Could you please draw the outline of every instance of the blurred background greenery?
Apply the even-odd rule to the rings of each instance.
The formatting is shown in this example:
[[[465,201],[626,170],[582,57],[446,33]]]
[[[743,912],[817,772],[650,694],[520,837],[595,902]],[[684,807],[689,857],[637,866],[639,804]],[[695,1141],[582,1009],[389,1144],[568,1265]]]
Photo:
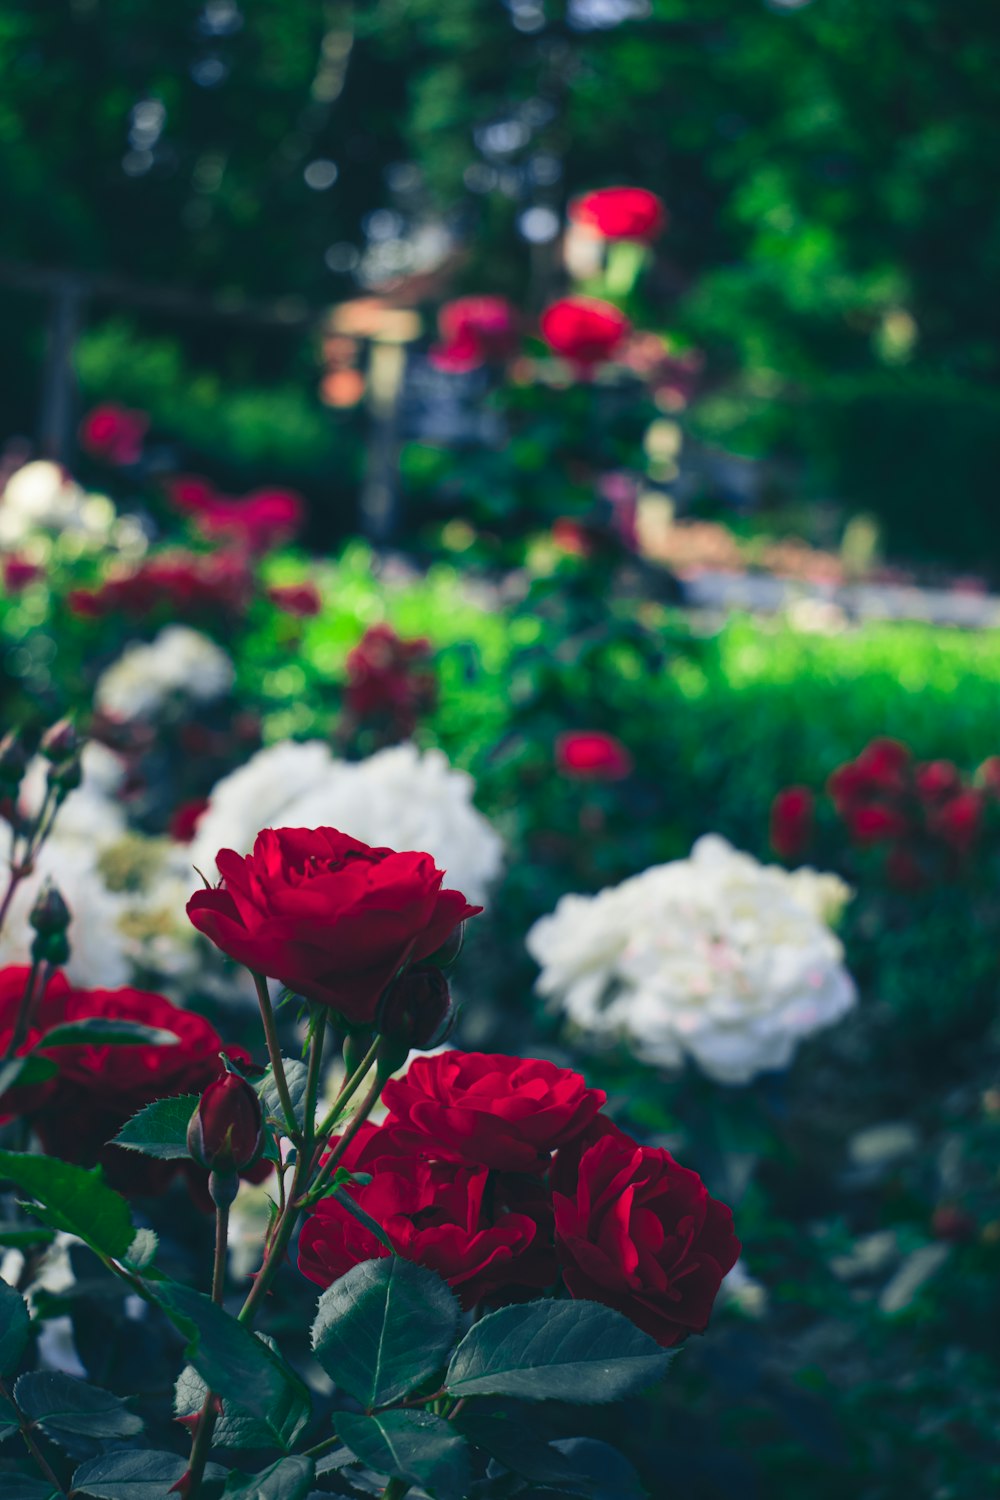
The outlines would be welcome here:
[[[0,437],[24,435],[52,450],[71,431],[45,350],[71,342],[81,405],[112,399],[139,406],[223,480],[267,473],[322,500],[331,535],[351,529],[364,446],[357,408],[322,401],[323,321],[330,304],[404,285],[410,305],[462,290],[506,293],[533,312],[557,289],[556,237],[567,197],[604,182],[637,182],[665,198],[671,223],[643,302],[646,321],[706,351],[706,379],[687,420],[692,436],[737,455],[781,462],[799,497],[877,514],[894,555],[981,565],[1000,540],[994,493],[1000,450],[1000,211],[991,181],[1000,142],[996,8],[966,0],[484,0],[172,0],[0,0],[0,306],[7,352],[0,375]]]

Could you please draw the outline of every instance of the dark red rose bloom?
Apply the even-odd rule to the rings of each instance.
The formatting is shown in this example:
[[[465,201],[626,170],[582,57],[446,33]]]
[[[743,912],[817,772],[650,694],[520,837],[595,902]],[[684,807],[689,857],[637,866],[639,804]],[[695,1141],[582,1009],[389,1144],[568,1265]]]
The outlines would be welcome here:
[[[208,536],[229,538],[243,545],[252,553],[263,553],[296,535],[305,521],[305,502],[296,492],[279,490],[261,490],[238,499],[220,494],[209,481],[200,476],[179,476],[166,484],[167,494],[175,508],[189,514],[203,533]]]
[[[928,821],[931,831],[958,854],[967,854],[978,838],[981,830],[983,814],[983,795],[975,789],[957,793],[929,815]]]
[[[149,427],[149,419],[146,414],[113,404],[105,404],[94,408],[84,417],[79,430],[80,443],[86,452],[111,464],[122,466],[136,463],[141,458],[143,442]]]
[[[322,606],[322,598],[315,584],[308,582],[294,585],[272,586],[267,591],[267,597],[278,609],[298,617],[310,617],[320,613]]]
[[[666,226],[667,218],[663,202],[657,195],[645,189],[626,187],[611,187],[594,191],[578,198],[570,205],[569,216],[572,222],[584,226],[607,240],[626,239],[650,243],[661,234]]]
[[[372,625],[347,656],[344,698],[347,709],[358,720],[387,722],[400,739],[410,734],[420,718],[433,708],[437,691],[436,678],[425,664],[431,653],[431,643],[425,638],[402,639],[388,623]]]
[[[416,1058],[402,1079],[388,1081],[381,1095],[393,1121],[400,1125],[400,1138],[426,1150],[438,1158],[513,1172],[537,1172],[545,1170],[552,1152],[581,1135],[607,1099],[603,1090],[588,1088],[582,1076],[543,1060],[493,1054],[449,1052]]]
[[[41,1037],[60,1018],[62,1001],[70,988],[62,973],[56,972],[49,978],[42,996],[36,998],[29,1026],[23,1041],[15,1050],[15,1057],[31,1051]],[[0,970],[0,1058],[4,1055],[10,1043],[31,971],[28,965],[14,965]],[[54,1079],[40,1083],[16,1085],[0,1095],[0,1124],[17,1114],[30,1114],[42,1107],[54,1090]]]
[[[850,836],[859,846],[868,846],[897,839],[907,833],[910,827],[907,817],[889,805],[873,802],[851,808],[845,815]]]
[[[366,1122],[342,1160],[349,1170],[373,1174],[370,1183],[347,1188],[357,1203],[381,1225],[397,1253],[438,1273],[449,1282],[467,1309],[484,1299],[496,1302],[517,1300],[554,1282],[557,1270],[552,1248],[551,1213],[544,1196],[533,1184],[526,1184],[523,1200],[517,1179],[494,1178],[485,1167],[431,1159],[408,1151],[391,1124],[378,1128]],[[324,1198],[301,1228],[298,1265],[304,1275],[325,1288],[359,1262],[387,1255],[387,1250],[336,1198]]]
[[[741,1247],[734,1233],[731,1209],[711,1197],[698,1174],[679,1165],[665,1149],[640,1146],[602,1116],[581,1142],[558,1153],[552,1175],[557,1253],[566,1287],[573,1297],[596,1300],[616,1309],[666,1347],[706,1328],[721,1281],[737,1261]]]
[[[770,843],[780,858],[790,861],[801,858],[809,846],[813,831],[815,800],[812,790],[803,786],[790,786],[777,794],[772,803],[770,814]]]
[[[961,775],[953,762],[946,760],[938,760],[918,766],[914,773],[915,787],[922,801],[929,803],[934,803],[948,797],[959,790],[961,786]]]
[[[121,612],[132,618],[143,619],[159,611],[173,619],[195,617],[207,614],[241,614],[250,602],[253,585],[252,577],[243,558],[220,552],[208,556],[185,551],[170,551],[148,559],[133,569],[107,577],[97,589],[73,589],[68,596],[69,608],[79,616],[95,618]]]
[[[11,554],[3,558],[3,574],[5,589],[12,594],[19,593],[43,573],[41,566],[19,556]]]
[[[612,357],[630,331],[629,321],[615,306],[599,299],[584,297],[568,297],[552,304],[541,314],[540,325],[542,336],[551,349],[583,370],[588,370]]]
[[[174,1045],[78,1045],[54,1047],[44,1053],[60,1068],[56,1085],[35,1123],[46,1152],[85,1166],[101,1164],[109,1181],[124,1193],[155,1194],[163,1193],[184,1164],[178,1161],[155,1161],[109,1144],[132,1115],[159,1098],[200,1092],[225,1073],[220,1054],[224,1049],[234,1060],[247,1061],[247,1054],[238,1048],[225,1048],[213,1025],[196,1013],[179,1008],[161,995],[129,988],[114,990],[66,989],[48,1025],[99,1017],[132,1021],[171,1033],[178,1039]],[[199,1201],[205,1202],[205,1172],[188,1165],[189,1183]]]
[[[243,857],[230,850],[220,851],[216,861],[223,879],[220,888],[196,892],[186,907],[192,923],[230,957],[286,985],[311,1000],[331,1006],[350,1024],[371,1024],[383,990],[404,963],[427,958],[443,945],[463,920],[480,912],[458,892],[441,888],[444,875],[428,854],[373,848],[334,829],[266,829],[258,835],[252,855]]]
[[[555,752],[557,769],[565,775],[576,778],[607,781],[623,779],[631,774],[635,764],[628,749],[614,736],[596,731],[577,731],[563,734],[557,738]]]
[[[875,738],[854,761],[845,764],[833,772],[828,781],[828,789],[839,812],[843,815],[853,804],[871,798],[899,795],[906,790],[911,761],[910,751],[899,742],[888,738]]]
[[[185,801],[176,808],[171,817],[168,830],[171,838],[177,843],[188,843],[192,841],[197,830],[198,825],[209,805],[207,797]]]
[[[506,299],[496,296],[481,295],[459,298],[443,305],[438,314],[438,326],[441,342],[430,351],[430,360],[437,368],[458,373],[477,368],[486,363],[503,362],[515,353],[519,342],[519,319],[516,309]]]

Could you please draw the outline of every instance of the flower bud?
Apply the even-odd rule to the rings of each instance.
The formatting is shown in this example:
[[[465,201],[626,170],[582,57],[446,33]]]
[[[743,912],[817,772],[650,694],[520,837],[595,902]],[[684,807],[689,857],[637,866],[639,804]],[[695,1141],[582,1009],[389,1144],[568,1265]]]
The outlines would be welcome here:
[[[0,740],[0,785],[6,792],[16,792],[28,766],[29,757],[16,730],[10,730]]]
[[[30,948],[32,963],[46,963],[54,967],[64,966],[70,957],[70,945],[65,932],[55,932],[51,933],[37,932]]]
[[[253,1087],[237,1074],[227,1073],[207,1087],[191,1117],[187,1134],[187,1144],[192,1157],[201,1165],[218,1174],[236,1174],[251,1166],[258,1159],[264,1144],[263,1116],[260,1101]]]
[[[80,786],[82,779],[82,767],[79,752],[61,761],[52,763],[48,775],[48,785],[57,792],[60,799]]]
[[[59,890],[49,882],[43,887],[35,901],[29,917],[30,925],[41,938],[65,934],[71,919],[71,914]]]
[[[59,763],[77,755],[81,745],[80,738],[70,719],[63,719],[48,728],[42,736],[39,747],[40,753],[51,761]]]
[[[431,1050],[446,1040],[452,1029],[455,1017],[449,986],[446,978],[438,968],[425,965],[409,969],[391,986],[381,1001],[376,1021],[377,1029],[385,1039],[393,1053],[403,1050],[403,1057],[410,1049]]]
[[[373,1035],[368,1029],[361,1031],[351,1031],[346,1035],[343,1046],[344,1065],[348,1076],[354,1073],[359,1067],[370,1049],[373,1039]]]

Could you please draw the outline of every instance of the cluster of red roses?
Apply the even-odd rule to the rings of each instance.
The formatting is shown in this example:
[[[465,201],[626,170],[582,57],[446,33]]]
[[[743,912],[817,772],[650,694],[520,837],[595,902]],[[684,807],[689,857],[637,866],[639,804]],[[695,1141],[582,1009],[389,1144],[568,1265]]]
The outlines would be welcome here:
[[[431,643],[425,638],[402,639],[389,624],[380,623],[370,627],[348,655],[346,662],[345,706],[352,719],[361,725],[379,728],[392,740],[408,737],[420,719],[433,709],[437,693],[437,680],[427,664],[431,653]]]
[[[403,1079],[389,1082],[382,1093],[389,1112],[386,1124],[361,1128],[340,1164],[371,1179],[347,1189],[362,1209],[380,1224],[396,1252],[433,1270],[449,1281],[465,1307],[515,1301],[562,1287],[571,1296],[597,1300],[617,1309],[666,1346],[704,1329],[722,1280],[740,1254],[729,1209],[709,1195],[702,1181],[661,1149],[641,1146],[601,1114],[605,1093],[587,1087],[581,1076],[542,1060],[455,1052],[417,1058]],[[327,1197],[305,1222],[300,1238],[299,1269],[325,1287],[360,1262],[389,1253],[337,1197]]]
[[[143,412],[129,409],[113,403],[106,403],[93,408],[87,413],[80,425],[79,434],[81,447],[93,457],[116,466],[129,466],[138,462],[142,454],[144,441],[150,425],[149,417]]]
[[[68,602],[71,611],[79,617],[100,618],[117,612],[139,620],[158,613],[168,614],[171,619],[219,615],[242,615],[248,607],[253,594],[253,575],[244,557],[224,550],[207,555],[175,549],[146,560],[126,572],[107,577],[97,588],[80,588],[69,591]]]
[[[894,739],[876,738],[855,758],[834,770],[826,786],[837,814],[855,847],[884,849],[886,876],[899,889],[919,889],[942,875],[960,871],[982,841],[990,803],[1000,798],[1000,756],[987,759],[971,780],[951,761],[916,762],[909,748]],[[792,786],[777,795],[771,809],[771,843],[777,853],[789,861],[806,855],[814,835],[815,796],[807,786]]]
[[[223,495],[205,478],[198,476],[182,476],[168,482],[166,487],[169,498],[176,509],[190,516],[201,533],[207,537],[228,540],[254,554],[262,554],[291,539],[300,531],[305,519],[305,504],[301,496],[290,490],[260,490],[239,498]]]
[[[15,1115],[28,1117],[46,1152],[87,1167],[101,1164],[111,1184],[126,1194],[161,1195],[179,1173],[185,1174],[195,1200],[206,1209],[212,1207],[207,1194],[207,1172],[190,1163],[174,1160],[153,1160],[110,1144],[130,1117],[157,1099],[201,1092],[225,1073],[221,1053],[242,1064],[250,1060],[243,1048],[225,1047],[214,1027],[200,1015],[180,1008],[159,994],[128,988],[110,990],[73,988],[61,972],[55,971],[33,1005],[30,1026],[15,1055],[36,1052],[56,1066],[56,1073],[42,1082],[16,1085],[0,1096],[0,1123]],[[173,1044],[116,1044],[82,1043],[45,1048],[45,1037],[57,1027],[94,1019],[131,1022],[172,1034]],[[13,966],[0,971],[0,1056],[9,1046],[31,971],[27,966]],[[262,1162],[246,1175],[257,1181],[268,1174],[270,1163]]]

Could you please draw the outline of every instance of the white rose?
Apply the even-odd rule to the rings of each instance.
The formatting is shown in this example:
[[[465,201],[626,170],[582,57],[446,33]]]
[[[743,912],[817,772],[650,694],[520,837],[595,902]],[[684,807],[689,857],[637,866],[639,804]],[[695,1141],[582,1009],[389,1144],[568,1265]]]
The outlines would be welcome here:
[[[186,626],[172,625],[162,629],[151,643],[134,643],[100,676],[95,689],[95,704],[113,717],[127,721],[154,717],[171,697],[178,696],[199,703],[208,702],[227,694],[236,678],[233,664],[226,652],[207,636]]]

